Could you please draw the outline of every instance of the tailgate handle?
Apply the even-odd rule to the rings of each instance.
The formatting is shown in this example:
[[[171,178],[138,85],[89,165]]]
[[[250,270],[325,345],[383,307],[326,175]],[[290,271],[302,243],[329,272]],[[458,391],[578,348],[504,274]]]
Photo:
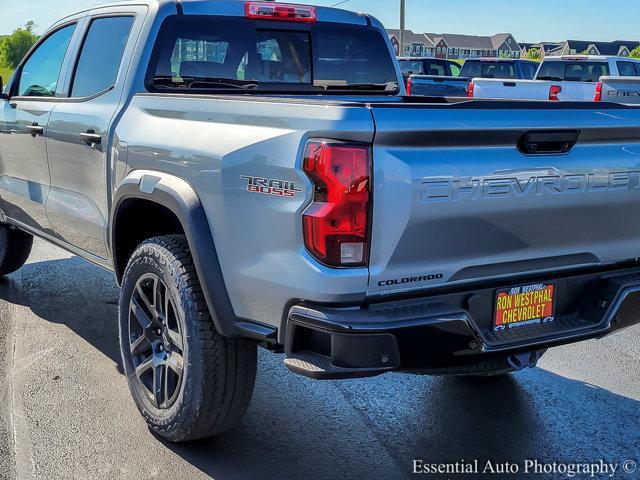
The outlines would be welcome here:
[[[503,82],[503,86],[508,87],[516,87],[516,83],[514,82]]]
[[[578,140],[580,132],[577,130],[565,130],[561,131],[538,131],[528,132],[523,135],[518,143],[518,148],[523,154],[528,155],[559,154],[566,154],[574,147]]]

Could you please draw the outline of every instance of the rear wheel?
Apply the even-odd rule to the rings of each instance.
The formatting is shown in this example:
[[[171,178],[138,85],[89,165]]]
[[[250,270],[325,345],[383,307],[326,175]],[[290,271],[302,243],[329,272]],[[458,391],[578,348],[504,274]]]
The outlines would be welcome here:
[[[33,236],[29,234],[5,224],[0,226],[0,277],[8,275],[18,270],[26,263],[31,251],[33,243]]]
[[[248,340],[226,338],[217,333],[202,292],[185,236],[173,235],[151,239],[145,242],[133,253],[124,275],[119,314],[120,344],[125,372],[134,401],[152,431],[169,440],[177,442],[198,439],[222,433],[232,429],[242,418],[248,407],[253,391],[257,366],[257,348],[255,343]]]

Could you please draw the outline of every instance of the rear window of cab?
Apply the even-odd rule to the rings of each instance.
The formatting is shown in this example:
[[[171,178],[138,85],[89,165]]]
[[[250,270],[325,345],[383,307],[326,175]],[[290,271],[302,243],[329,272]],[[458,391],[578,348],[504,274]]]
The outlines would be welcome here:
[[[255,20],[244,18],[208,16],[173,16],[166,19],[160,30],[147,77],[147,88],[152,91],[174,91],[198,93],[216,91],[249,93],[254,92],[351,93],[355,91],[391,95],[399,92],[396,70],[384,37],[376,28],[325,22],[308,24]]]
[[[471,60],[465,62],[460,75],[464,77],[475,78],[485,78],[489,79],[493,78],[504,79],[516,79],[517,75],[515,63],[502,61],[477,61]]]
[[[556,81],[589,82],[594,83],[599,81],[600,77],[610,75],[608,63],[603,61],[579,61],[568,60],[566,61],[548,61],[542,63],[537,75],[537,80]]]

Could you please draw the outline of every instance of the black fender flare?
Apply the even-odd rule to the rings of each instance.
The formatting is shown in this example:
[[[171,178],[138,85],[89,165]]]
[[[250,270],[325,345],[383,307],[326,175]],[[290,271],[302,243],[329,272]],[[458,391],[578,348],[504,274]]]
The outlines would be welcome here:
[[[219,259],[205,211],[195,191],[188,182],[181,178],[166,173],[144,170],[137,170],[129,174],[118,187],[113,199],[110,220],[110,230],[109,235],[111,255],[118,284],[120,284],[125,270],[120,268],[115,241],[118,213],[123,202],[130,199],[145,200],[156,203],[168,209],[176,215],[186,236],[206,302],[217,330],[223,335],[231,337],[246,336],[238,327],[238,322],[223,277]]]

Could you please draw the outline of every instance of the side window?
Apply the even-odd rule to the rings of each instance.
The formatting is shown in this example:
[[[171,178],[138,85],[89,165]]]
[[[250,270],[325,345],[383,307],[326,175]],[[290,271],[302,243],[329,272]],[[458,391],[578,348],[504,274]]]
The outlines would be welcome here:
[[[617,66],[619,73],[620,76],[636,76],[636,72],[634,66],[635,65],[631,62],[618,61]]]
[[[134,18],[130,16],[122,17],[108,17],[94,19],[91,23],[83,44],[75,71],[71,93],[71,97],[87,97],[104,91],[114,86]]]
[[[18,81],[18,95],[34,97],[55,97],[58,79],[67,49],[76,27],[75,23],[56,31],[45,39],[37,48],[22,67]]]
[[[636,72],[636,76],[640,76],[640,63],[634,63]]]

